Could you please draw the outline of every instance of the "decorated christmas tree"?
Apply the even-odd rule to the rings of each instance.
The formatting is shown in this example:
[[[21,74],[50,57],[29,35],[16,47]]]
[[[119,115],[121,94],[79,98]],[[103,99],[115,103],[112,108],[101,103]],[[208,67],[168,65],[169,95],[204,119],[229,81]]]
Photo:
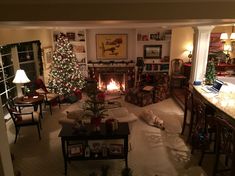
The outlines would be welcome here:
[[[215,79],[216,74],[214,73],[216,73],[215,70],[215,66],[213,60],[209,60],[207,64],[207,67],[205,77],[205,84],[211,85],[211,83],[212,85]]]
[[[75,55],[72,50],[72,46],[69,41],[67,37],[63,34],[62,33],[58,36],[57,40],[54,53],[53,54],[53,60],[51,65],[51,69],[49,74],[49,78],[48,85],[49,87],[52,91],[61,95],[67,95],[73,92],[75,92],[83,88],[85,82],[80,70],[80,66],[78,61],[75,56]]]

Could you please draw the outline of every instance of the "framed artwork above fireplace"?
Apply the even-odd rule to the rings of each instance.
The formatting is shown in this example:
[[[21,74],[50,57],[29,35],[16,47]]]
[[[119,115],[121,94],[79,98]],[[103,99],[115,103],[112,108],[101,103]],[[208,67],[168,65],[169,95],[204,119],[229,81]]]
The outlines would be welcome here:
[[[96,34],[96,56],[98,60],[116,60],[127,59],[127,38],[128,38],[127,34]]]

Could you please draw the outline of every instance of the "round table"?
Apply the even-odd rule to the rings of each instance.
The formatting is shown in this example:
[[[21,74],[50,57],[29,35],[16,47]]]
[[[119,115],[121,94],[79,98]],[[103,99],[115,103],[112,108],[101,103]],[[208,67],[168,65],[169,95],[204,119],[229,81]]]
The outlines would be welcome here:
[[[17,107],[18,106],[33,106],[35,111],[36,110],[37,110],[38,105],[40,109],[40,117],[43,118],[42,113],[42,104],[44,100],[44,96],[42,95],[35,95],[33,96],[27,96],[17,97],[14,101]]]

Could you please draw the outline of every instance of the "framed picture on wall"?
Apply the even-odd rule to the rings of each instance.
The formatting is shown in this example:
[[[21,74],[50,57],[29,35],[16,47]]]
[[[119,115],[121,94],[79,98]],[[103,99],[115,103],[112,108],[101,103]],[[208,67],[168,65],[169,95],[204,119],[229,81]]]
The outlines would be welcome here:
[[[162,52],[162,45],[144,45],[144,58],[157,58],[155,59],[161,58]]]
[[[50,46],[42,48],[43,54],[43,56],[45,68],[49,68],[52,61],[53,53],[53,51],[52,46]]]
[[[216,52],[223,51],[223,44],[220,38],[221,33],[211,33],[210,37],[209,52],[211,53]]]
[[[127,59],[127,38],[128,38],[127,34],[97,34],[96,37],[96,55],[97,59]]]

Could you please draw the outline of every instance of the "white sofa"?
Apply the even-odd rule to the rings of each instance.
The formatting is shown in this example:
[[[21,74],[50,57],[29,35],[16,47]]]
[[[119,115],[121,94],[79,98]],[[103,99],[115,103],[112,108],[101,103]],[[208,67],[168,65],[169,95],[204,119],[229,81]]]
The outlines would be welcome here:
[[[138,119],[136,115],[134,113],[130,113],[125,107],[120,107],[118,108],[108,109],[106,113],[107,115],[108,116],[101,120],[103,121],[103,122],[108,119],[112,118],[116,119],[120,122],[132,122]],[[62,125],[65,124],[73,124],[77,119],[81,119],[86,122],[88,123],[89,121],[90,120],[83,117],[84,113],[85,112],[81,109],[77,109],[79,110],[69,111],[65,112],[67,113],[66,117],[59,119],[59,123]]]

